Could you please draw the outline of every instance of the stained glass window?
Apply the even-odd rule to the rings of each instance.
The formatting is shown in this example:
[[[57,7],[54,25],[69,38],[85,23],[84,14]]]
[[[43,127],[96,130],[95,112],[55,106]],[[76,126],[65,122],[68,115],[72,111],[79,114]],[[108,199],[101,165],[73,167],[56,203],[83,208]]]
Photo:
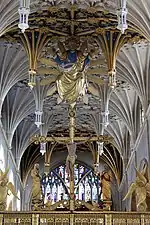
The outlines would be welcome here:
[[[93,172],[93,170],[87,167],[80,164],[75,164],[74,168],[74,172],[75,192],[75,198],[78,199],[85,201],[93,201],[97,202],[98,201],[98,197],[101,191],[100,188],[100,179]],[[42,187],[43,193],[45,197],[45,202],[49,201],[47,200],[52,200],[52,204],[60,200],[64,200],[69,198],[69,182],[68,175],[66,171],[65,165],[62,165],[58,167],[49,172],[48,176],[43,176],[42,181]]]

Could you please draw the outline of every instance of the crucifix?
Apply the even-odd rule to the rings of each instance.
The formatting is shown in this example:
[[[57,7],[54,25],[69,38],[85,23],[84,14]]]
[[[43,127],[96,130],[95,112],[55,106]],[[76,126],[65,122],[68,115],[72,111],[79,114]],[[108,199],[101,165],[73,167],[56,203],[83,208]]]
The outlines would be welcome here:
[[[75,106],[78,99],[83,100],[84,102],[84,97],[86,93],[87,85],[87,76],[86,71],[89,65],[91,52],[88,53],[86,57],[84,54],[85,50],[88,50],[87,40],[81,44],[78,37],[73,36],[68,39],[68,49],[66,49],[62,42],[58,42],[58,46],[62,55],[59,55],[52,51],[53,59],[57,65],[59,69],[60,73],[56,80],[58,94],[59,98],[58,99],[58,103],[62,102],[61,101],[69,103],[68,113],[69,117],[69,137],[53,137],[55,136],[47,137],[40,137],[36,136],[32,138],[32,142],[33,141],[37,143],[42,142],[49,142],[62,143],[67,145],[68,155],[66,161],[66,169],[68,176],[70,186],[69,189],[70,205],[70,209],[72,212],[75,208],[74,179],[74,169],[75,161],[77,157],[76,153],[77,145],[82,144],[89,141],[99,141],[103,142],[111,139],[106,136],[92,137],[75,137],[75,123],[76,111]]]
[[[57,143],[66,144],[68,152],[68,154],[66,160],[66,171],[68,175],[69,183],[69,199],[70,211],[73,211],[75,208],[75,196],[74,173],[74,169],[75,161],[77,157],[76,153],[77,145],[83,144],[83,143],[96,141],[101,142],[109,142],[113,139],[111,137],[107,136],[102,136],[104,135],[98,136],[80,137],[76,137],[75,134],[75,115],[76,117],[75,110],[75,104],[70,104],[69,107],[69,114],[68,112],[69,118],[69,137],[56,137],[52,136],[50,137],[38,136],[34,136],[31,140],[37,144],[41,142],[53,142]]]
[[[97,141],[105,142],[109,142],[113,139],[111,137],[107,136],[103,136],[77,137],[75,135],[75,108],[71,106],[70,105],[69,112],[69,117],[70,121],[69,128],[69,137],[56,137],[52,136],[50,137],[36,136],[32,138],[32,141],[37,143],[35,144],[37,144],[41,142],[50,142],[61,143],[66,144],[68,152],[68,154],[66,160],[66,171],[68,175],[69,183],[69,201],[70,211],[74,211],[75,209],[75,193],[74,174],[74,169],[75,161],[77,157],[76,153],[77,145],[84,144],[82,143]]]

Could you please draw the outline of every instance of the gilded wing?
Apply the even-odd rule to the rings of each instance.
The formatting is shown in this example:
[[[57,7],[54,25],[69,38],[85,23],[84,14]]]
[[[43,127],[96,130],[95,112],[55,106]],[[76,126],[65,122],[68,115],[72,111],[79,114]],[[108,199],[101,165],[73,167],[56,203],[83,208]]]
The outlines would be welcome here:
[[[95,60],[91,60],[90,62],[90,66],[92,66],[105,65],[106,64],[106,60],[104,59],[97,59]]]
[[[89,74],[90,75],[87,75],[88,80],[94,82],[96,84],[100,85],[104,84],[104,80],[100,78]]]
[[[139,172],[136,167],[135,167],[137,178],[145,184],[147,183],[147,181],[143,174],[141,173],[143,172]]]
[[[49,85],[54,82],[56,81],[57,77],[51,77],[43,79],[40,81],[40,85],[42,86],[45,85]]]
[[[5,174],[5,177],[8,175],[9,169],[8,167],[3,174]]]
[[[57,66],[56,62],[50,59],[44,58],[40,58],[39,61],[43,64],[45,64],[49,66],[56,67],[57,67]]]
[[[87,47],[88,49],[88,44],[86,39],[81,45],[80,50],[82,53],[82,55]]]
[[[144,187],[138,187],[136,188],[137,202],[137,207],[146,200],[146,188]]]
[[[3,172],[0,168],[0,177],[3,176]]]
[[[130,197],[134,191],[135,191],[137,187],[136,183],[132,183],[130,186],[128,191],[126,195],[123,200],[123,201]]]
[[[88,91],[95,96],[98,96],[99,98],[99,93],[97,88],[95,88],[93,84],[89,83],[91,84],[88,84]]]
[[[63,43],[59,41],[58,42],[58,47],[62,55],[63,54],[67,51],[66,50]]]
[[[56,90],[56,85],[55,85],[49,89],[47,93],[47,96],[50,96],[54,94]]]
[[[5,179],[7,177],[9,170],[9,168],[7,168],[4,173],[2,170],[0,171],[1,177],[1,179]]]
[[[10,182],[7,184],[8,191],[9,189],[13,195],[19,200],[20,200],[18,197],[13,184]]]
[[[54,48],[52,47],[47,47],[46,50],[48,54],[53,56],[56,55],[56,52]]]
[[[60,72],[55,68],[53,69],[54,68],[49,68],[42,67],[38,68],[37,72],[41,75],[49,74],[52,75],[59,75]]]
[[[145,187],[147,192],[147,194],[150,198],[150,182],[148,183],[147,183]]]
[[[145,175],[147,169],[147,165],[146,164],[141,172],[142,175]]]
[[[107,74],[108,72],[106,68],[102,67],[100,68],[96,68],[88,69],[87,74],[87,75],[98,74]]]

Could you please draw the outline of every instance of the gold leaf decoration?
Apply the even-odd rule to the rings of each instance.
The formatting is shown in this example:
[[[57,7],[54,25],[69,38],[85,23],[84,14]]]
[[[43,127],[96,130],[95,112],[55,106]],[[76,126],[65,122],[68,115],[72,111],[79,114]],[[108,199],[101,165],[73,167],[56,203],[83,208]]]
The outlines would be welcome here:
[[[52,13],[58,12],[59,10],[60,9],[56,6],[52,6],[48,8],[48,11]]]
[[[42,19],[39,17],[34,19],[37,21],[38,22]]]
[[[10,43],[17,43],[17,36],[16,38],[11,36],[12,35],[6,34],[5,36],[1,38],[1,40],[5,40]]]
[[[59,75],[59,71],[57,69],[49,68],[42,67],[38,69],[38,73],[41,75],[49,74],[50,75]]]
[[[110,12],[108,10],[104,9],[103,11],[104,15],[106,15]]]
[[[96,28],[96,33],[99,34],[103,34],[105,31],[105,29],[103,28],[98,27],[100,28]]]
[[[50,17],[46,19],[46,23],[50,23],[53,24],[57,22],[56,18],[54,17]]]
[[[57,65],[55,61],[51,59],[44,58],[40,58],[39,60],[40,62],[49,66],[56,67]]]
[[[138,35],[135,36],[131,38],[130,37],[128,42],[132,44],[137,43],[140,41],[141,41],[142,38]]]
[[[104,58],[100,59],[92,60],[91,59],[90,66],[92,66],[105,65],[106,63],[106,59]]]
[[[87,10],[87,12],[93,14],[97,12],[97,9],[94,7],[88,7]]]
[[[88,69],[87,73],[88,75],[93,74],[107,74],[107,69],[103,67],[99,68]]]
[[[88,18],[87,21],[87,22],[91,24],[98,23],[99,22],[99,18],[90,17],[92,18]]]
[[[88,75],[88,80],[91,81],[96,84],[100,85],[104,84],[104,80],[99,77],[91,75]]]
[[[39,30],[43,33],[49,33],[49,28],[47,27],[41,27]]]
[[[72,5],[70,7],[71,12],[72,11],[77,11],[78,8],[76,4]]]

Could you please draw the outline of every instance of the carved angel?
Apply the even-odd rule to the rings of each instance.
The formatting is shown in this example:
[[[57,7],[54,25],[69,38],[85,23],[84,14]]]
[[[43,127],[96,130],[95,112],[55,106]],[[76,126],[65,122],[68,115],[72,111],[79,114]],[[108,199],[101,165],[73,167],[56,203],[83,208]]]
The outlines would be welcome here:
[[[124,198],[123,201],[133,195],[132,194],[135,190],[137,202],[136,204],[137,206],[137,210],[140,211],[146,211],[147,207],[146,198],[148,196],[150,196],[150,182],[148,182],[144,175],[145,175],[146,167],[141,171],[143,172],[138,171],[136,167],[135,170],[136,168],[136,177],[137,175],[135,182],[130,185],[128,192]]]
[[[49,93],[52,95],[57,88],[60,97],[59,102],[63,100],[71,104],[75,102],[79,97],[83,97],[87,88],[87,80],[91,81],[99,85],[103,83],[102,79],[96,76],[93,76],[93,74],[103,74],[107,73],[106,68],[102,67],[94,68],[89,69],[89,63],[92,67],[96,65],[104,64],[104,59],[94,60],[90,60],[93,54],[93,50],[88,50],[88,46],[87,41],[84,42],[80,45],[79,39],[75,37],[70,37],[67,41],[66,45],[58,41],[58,47],[60,52],[59,56],[52,48],[50,52],[53,57],[53,60],[41,58],[40,62],[50,67],[48,68],[42,67],[38,69],[38,74],[50,75],[50,77],[41,80],[41,85],[45,85],[50,84],[56,82],[55,90]],[[86,51],[86,54],[83,53]],[[67,50],[66,48],[67,45]]]
[[[0,210],[6,210],[6,206],[8,191],[9,191],[18,199],[19,199],[15,190],[15,189],[14,185],[10,182],[9,181],[7,176],[9,171],[9,169],[6,169],[6,170],[4,173],[1,169],[0,172]]]

